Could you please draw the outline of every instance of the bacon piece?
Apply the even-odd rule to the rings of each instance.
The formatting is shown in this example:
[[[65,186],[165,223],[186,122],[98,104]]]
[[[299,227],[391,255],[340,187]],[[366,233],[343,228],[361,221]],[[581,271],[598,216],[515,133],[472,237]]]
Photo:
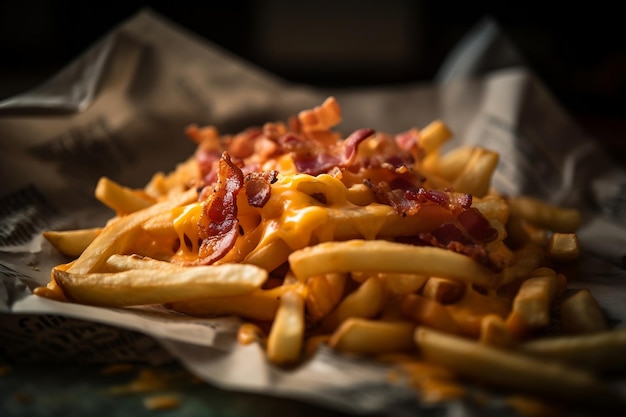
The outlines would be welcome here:
[[[245,190],[248,202],[251,206],[261,208],[267,203],[271,195],[271,184],[275,182],[279,171],[271,170],[272,171],[252,172],[245,175]]]
[[[374,193],[378,202],[392,206],[397,214],[402,216],[413,215],[418,211],[422,204],[429,202],[434,203],[449,210],[456,215],[470,208],[472,201],[472,195],[468,194],[437,190],[427,189],[415,184],[421,183],[422,179],[410,174],[403,176],[398,175],[392,181],[382,181],[377,184],[373,184],[370,180],[365,180],[364,184],[368,186]]]
[[[390,205],[398,215],[404,216],[416,214],[423,202],[419,200],[406,198],[404,186],[411,186],[408,184],[400,183],[399,178],[391,182],[395,185],[393,189],[388,181],[381,181],[376,184],[372,183],[369,179],[364,180],[364,184],[371,190],[373,191],[377,201],[382,204]]]
[[[453,231],[454,225],[449,225],[453,227],[445,225],[435,233],[421,233],[416,236],[397,237],[394,241],[417,246],[433,246],[447,249],[470,257],[479,263],[497,272],[502,270],[504,266],[502,263],[491,258],[489,253],[484,245],[478,245],[471,243],[464,243],[452,240],[445,243],[439,240],[434,234],[438,234],[442,239],[451,239],[452,235],[456,235],[459,231]]]
[[[420,202],[430,201],[449,209],[455,213],[459,213],[470,208],[472,201],[472,194],[458,193],[440,190],[420,188],[416,190],[407,190],[405,194],[406,198],[411,200],[422,201]]]
[[[217,180],[217,169],[220,159],[221,152],[219,150],[209,149],[205,150],[199,148],[195,155],[199,168],[202,179],[205,185],[214,184]]]
[[[447,224],[443,224],[436,229],[432,232],[432,236],[436,238],[438,242],[444,245],[448,245],[452,242],[456,242],[465,245],[474,243],[466,237],[462,230],[452,223]]]
[[[395,135],[395,141],[398,146],[402,149],[406,151],[411,151],[417,147],[418,139],[418,135],[414,130],[410,130],[405,132]]]
[[[369,128],[366,128],[357,130],[345,139],[343,143],[343,152],[342,159],[338,165],[343,166],[347,166],[353,163],[356,158],[357,154],[358,145],[366,139],[374,134],[374,130]]]
[[[255,149],[255,141],[263,132],[257,127],[251,127],[228,139],[227,142],[226,149],[231,157],[237,159],[243,159],[253,154]]]
[[[217,165],[222,152],[222,147],[219,134],[216,128],[212,126],[200,127],[194,123],[185,128],[186,135],[198,144],[195,153],[195,157],[199,167],[201,177],[205,184],[211,184],[215,182],[217,178],[216,174],[217,170]]]
[[[470,208],[456,215],[459,222],[473,239],[478,242],[485,243],[491,242],[497,238],[498,234],[497,230],[491,226],[489,222],[477,208]]]
[[[347,137],[343,142],[339,143],[340,149],[327,149],[318,142],[314,141],[293,133],[287,134],[280,138],[279,142],[284,149],[291,152],[295,167],[299,172],[311,175],[317,175],[328,172],[336,167],[343,168],[352,164],[356,158],[358,145],[373,134],[374,130],[367,128],[357,130]]]
[[[238,224],[236,199],[239,192],[244,186],[243,172],[231,161],[227,152],[223,152],[219,164],[219,168],[217,172],[217,181],[204,206],[198,223],[200,240],[202,239],[196,264],[211,264],[220,259],[234,246],[238,233]]]

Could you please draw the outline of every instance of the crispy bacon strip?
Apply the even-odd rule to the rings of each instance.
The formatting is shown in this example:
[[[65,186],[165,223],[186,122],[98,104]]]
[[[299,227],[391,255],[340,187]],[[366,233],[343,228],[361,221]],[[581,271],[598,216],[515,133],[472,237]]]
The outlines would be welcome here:
[[[267,203],[271,195],[271,184],[275,182],[279,171],[271,170],[272,171],[252,172],[245,175],[245,190],[248,202],[251,206],[261,208]]]
[[[456,216],[458,220],[475,242],[487,243],[497,239],[498,233],[496,229],[492,227],[488,220],[482,215],[478,209],[474,208],[468,208]]]
[[[199,255],[196,264],[211,264],[220,259],[234,246],[238,233],[238,224],[236,199],[239,192],[244,187],[244,179],[242,171],[232,162],[227,152],[223,152],[219,164],[217,175],[217,181],[204,206],[202,214],[198,222],[199,236],[202,240],[199,251]]]
[[[358,145],[364,140],[374,134],[374,130],[367,128],[363,128],[355,131],[342,142],[339,149],[327,149],[314,141],[293,133],[290,133],[281,138],[279,142],[284,149],[291,152],[294,163],[299,172],[311,175],[317,175],[328,172],[332,169],[346,167],[353,163],[356,157]]]

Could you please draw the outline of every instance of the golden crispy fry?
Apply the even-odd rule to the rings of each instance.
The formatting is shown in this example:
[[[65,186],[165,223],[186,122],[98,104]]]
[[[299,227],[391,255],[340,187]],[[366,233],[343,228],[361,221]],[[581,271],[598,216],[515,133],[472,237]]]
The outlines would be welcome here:
[[[339,298],[332,295],[333,290],[325,275],[317,275],[308,279],[306,284],[307,288],[307,293],[305,301],[310,320],[315,323],[323,318],[332,311],[339,301]]]
[[[96,237],[101,232],[102,228],[100,227],[93,228],[61,231],[45,231],[42,233],[45,239],[57,250],[64,255],[73,258],[80,256],[85,249]]]
[[[405,295],[414,293],[421,289],[428,280],[429,279],[426,275],[395,273],[378,273],[377,276],[383,280],[386,289],[391,293],[397,295]]]
[[[195,186],[199,181],[201,176],[199,167],[195,158],[191,157],[185,161],[177,165],[174,171],[166,175],[162,173],[155,173],[149,182],[144,188],[147,195],[148,195],[156,200],[173,195],[182,193]]]
[[[591,334],[567,336],[557,336],[533,340],[520,344],[519,348],[522,352],[546,359],[567,363],[572,366],[583,368],[593,372],[617,374],[626,370],[626,329],[622,328],[613,331],[605,330]]]
[[[289,262],[294,273],[299,280],[304,280],[308,277],[325,273],[359,271],[425,274],[461,280],[486,287],[493,287],[498,281],[497,274],[466,256],[447,250],[434,247],[420,247],[385,241],[374,241],[352,240],[345,242],[329,242],[309,247],[296,251],[289,256]]]
[[[266,321],[271,321],[275,317],[279,304],[279,300],[283,293],[289,290],[295,290],[290,286],[282,286],[267,290],[263,290],[259,289],[247,295],[236,296],[214,297],[204,299],[190,300],[184,300],[167,304],[167,307],[175,311],[194,316],[237,316],[247,320]]]
[[[142,190],[136,190],[125,187],[105,177],[101,177],[95,189],[95,195],[98,200],[112,209],[118,214],[123,215],[131,213],[145,208],[155,203],[155,200],[149,196]]]
[[[574,233],[554,233],[551,237],[549,243],[548,251],[551,259],[560,262],[569,262],[573,261],[579,257],[580,251],[578,239],[577,235]]]
[[[545,250],[540,246],[533,244],[528,244],[514,252],[514,262],[503,271],[502,276],[501,286],[507,285],[519,280],[527,277],[544,263],[547,257]]]
[[[391,206],[372,204],[364,207],[352,207],[348,210],[330,207],[325,209],[326,223],[333,226],[334,234],[334,240],[339,241],[353,239],[390,239],[401,236],[413,236],[431,228],[433,224],[442,223],[451,219],[450,213],[438,206],[426,205],[421,207],[419,216],[398,216]]]
[[[135,269],[114,273],[91,273],[83,274],[54,270],[54,279],[68,299],[81,303],[102,306],[129,306],[151,304],[164,304],[178,301],[249,294],[260,288],[267,278],[267,272],[253,265],[239,264],[227,264],[217,266],[175,267],[152,269]]]
[[[512,214],[518,216],[532,224],[541,228],[561,233],[574,233],[579,227],[581,220],[581,216],[578,210],[550,205],[535,198],[524,196],[508,198],[509,203]]]
[[[482,198],[474,198],[472,201],[472,206],[478,209],[486,218],[490,220],[493,226],[494,221],[502,225],[506,225],[508,221],[510,214],[509,206],[505,199],[496,195],[488,195]]]
[[[501,317],[495,314],[491,314],[484,317],[481,321],[481,327],[479,341],[483,344],[490,346],[501,348],[509,348],[513,346],[515,342],[513,337],[506,324],[505,320]]]
[[[321,325],[322,330],[328,332],[335,330],[342,322],[351,317],[371,318],[377,315],[383,307],[385,299],[385,294],[383,290],[383,286],[380,279],[376,277],[370,277],[354,291],[345,297],[336,308],[328,315],[324,319]]]
[[[129,255],[113,254],[105,261],[106,271],[104,272],[118,272],[141,269],[139,270],[152,269],[171,269],[174,271],[179,271],[181,267],[180,266],[169,262],[138,255]]]
[[[422,291],[422,295],[443,304],[450,304],[459,301],[462,297],[466,288],[466,284],[461,281],[438,277],[430,277],[426,282]]]
[[[501,388],[507,388],[573,402],[589,406],[603,407],[624,406],[624,402],[606,385],[589,373],[553,361],[543,360],[516,352],[503,350],[481,344],[477,342],[424,327],[418,327],[415,332],[415,339],[421,352],[425,359],[443,365],[464,376]]]
[[[497,315],[504,318],[510,313],[511,307],[511,303],[510,299],[498,295],[494,292],[486,292],[481,289],[480,291],[472,286],[467,286],[462,298],[458,302],[450,304],[444,305],[445,308],[453,318],[461,330],[461,334],[471,337],[476,339],[480,337],[482,322],[484,318],[490,315]]]
[[[464,169],[474,150],[474,148],[469,146],[459,146],[441,155],[438,153],[429,153],[422,163],[422,167],[431,172],[452,183],[457,178]]]
[[[363,184],[356,184],[349,187],[346,192],[346,197],[350,203],[354,204],[358,206],[366,206],[374,202],[374,196],[372,190]]]
[[[444,331],[448,333],[458,334],[461,330],[459,326],[443,305],[436,301],[416,294],[410,294],[404,298],[400,307],[402,312],[405,317],[417,324],[426,326]]]
[[[438,151],[444,143],[448,141],[452,137],[452,133],[445,124],[440,120],[435,120],[430,123],[419,132],[420,139],[419,140],[419,147],[427,154],[433,153]]]
[[[507,319],[507,325],[512,332],[519,337],[523,337],[536,330],[548,326],[550,319],[550,307],[556,293],[556,279],[554,275],[543,275],[529,278],[523,282],[514,300],[511,313]]]
[[[289,255],[292,251],[290,247],[281,239],[278,239],[249,253],[245,259],[245,263],[253,264],[263,268],[269,271],[276,269],[287,261]]]
[[[267,342],[267,356],[269,361],[278,365],[287,365],[292,364],[298,361],[302,353],[304,342],[305,321],[304,314],[304,302],[301,296],[295,291],[288,291],[281,296],[280,305],[273,322]]]
[[[407,321],[388,321],[372,320],[352,317],[345,320],[340,326],[332,335],[328,341],[328,345],[335,350],[342,352],[358,354],[379,354],[391,352],[397,352],[408,351],[414,349],[413,334],[415,328],[415,324]]]
[[[561,329],[564,334],[582,334],[591,333],[608,330],[608,325],[607,320],[598,303],[587,289],[582,289],[577,291],[563,300],[560,305]]]
[[[190,202],[198,197],[196,190],[191,190],[187,192],[169,200],[159,203],[153,205],[125,216],[120,217],[109,223],[80,256],[69,268],[67,272],[82,274],[98,271],[105,263],[108,258],[112,255],[122,253],[127,253],[129,248],[133,246],[137,242],[133,242],[136,233],[141,230],[142,223],[161,213]]]
[[[453,189],[480,197],[484,197],[489,191],[491,184],[491,179],[499,161],[499,154],[482,148],[475,148],[470,157],[466,162],[463,169],[455,179],[452,184]]]

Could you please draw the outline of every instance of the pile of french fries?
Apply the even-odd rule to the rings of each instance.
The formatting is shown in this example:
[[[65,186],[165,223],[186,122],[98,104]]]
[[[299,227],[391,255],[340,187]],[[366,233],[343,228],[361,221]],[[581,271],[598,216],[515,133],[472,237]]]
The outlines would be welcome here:
[[[202,180],[197,158],[191,157],[169,173],[157,173],[143,189],[131,189],[104,177],[97,185],[95,196],[117,214],[105,225],[89,229],[44,232],[49,242],[72,260],[53,269],[49,285],[35,289],[35,294],[56,300],[113,307],[161,304],[174,311],[195,316],[237,316],[241,318],[240,343],[261,343],[271,364],[288,368],[309,359],[322,344],[346,355],[359,355],[388,363],[417,388],[424,401],[443,401],[470,395],[463,387],[467,380],[509,392],[512,405],[517,394],[555,405],[589,404],[602,410],[623,406],[624,402],[609,386],[608,378],[626,371],[626,329],[611,329],[601,308],[588,290],[568,291],[566,271],[578,259],[580,250],[576,233],[581,217],[576,209],[554,206],[526,196],[502,196],[489,183],[498,163],[498,154],[479,147],[460,147],[443,153],[442,146],[452,135],[443,122],[437,121],[413,133],[420,141],[411,166],[425,177],[425,187],[472,195],[472,204],[498,233],[484,248],[496,268],[465,254],[442,247],[406,244],[400,238],[421,231],[426,223],[448,221],[436,208],[423,207],[415,214],[398,216],[391,207],[376,202],[370,189],[363,185],[364,174],[335,170],[334,174],[309,175],[295,172],[288,155],[269,161],[278,174],[265,209],[251,208],[243,198],[237,200],[241,234],[235,247],[218,261],[205,266],[192,262],[199,252],[194,233],[203,207],[199,190]],[[318,107],[301,112],[296,119],[300,134],[326,142],[339,136],[332,129],[341,119],[338,103],[331,97]],[[220,137],[215,128],[190,127],[188,132],[202,147],[237,140],[237,136]],[[263,125],[263,138],[284,134],[290,127],[281,122]],[[359,144],[359,153],[376,152],[376,135]]]

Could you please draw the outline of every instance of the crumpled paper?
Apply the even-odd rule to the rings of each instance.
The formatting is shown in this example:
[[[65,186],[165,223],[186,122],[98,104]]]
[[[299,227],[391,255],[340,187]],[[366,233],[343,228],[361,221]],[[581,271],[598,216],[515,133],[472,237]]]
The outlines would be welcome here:
[[[283,119],[320,103],[332,94],[342,106],[343,119],[339,129],[348,132],[365,126],[392,133],[423,126],[435,119],[443,119],[456,135],[446,146],[453,147],[461,143],[476,144],[498,151],[502,158],[492,184],[503,193],[533,195],[554,203],[578,207],[585,217],[579,235],[584,251],[579,267],[582,273],[569,284],[574,288],[590,288],[612,321],[622,326],[626,317],[626,275],[622,263],[626,245],[626,230],[622,220],[626,211],[626,176],[593,139],[582,131],[526,65],[523,58],[490,18],[484,20],[452,51],[433,82],[397,86],[321,89],[289,83],[199,38],[148,9],[116,27],[60,73],[41,86],[0,103],[0,220],[0,303],[2,340],[25,341],[25,336],[55,329],[67,332],[66,320],[76,319],[93,326],[73,328],[73,339],[56,337],[50,349],[78,352],[95,361],[103,356],[90,356],[69,346],[99,333],[97,325],[109,326],[108,341],[92,348],[127,349],[152,362],[166,361],[149,339],[201,378],[220,387],[298,398],[352,413],[383,412],[398,415],[418,409],[425,415],[440,413],[442,408],[418,404],[416,393],[401,381],[392,382],[386,367],[355,358],[343,357],[324,349],[295,370],[282,370],[267,364],[260,346],[236,344],[237,318],[201,319],[171,314],[158,308],[109,309],[56,302],[32,296],[31,289],[48,282],[50,267],[65,261],[41,237],[42,230],[80,228],[101,225],[113,214],[92,197],[97,179],[104,175],[128,186],[142,187],[157,170],[167,172],[193,152],[195,146],[183,134],[184,127],[191,123],[215,125],[221,132],[235,132],[252,125]],[[449,415],[473,415],[468,405],[451,402],[442,406]],[[125,329],[123,336],[110,336],[111,328]],[[507,412],[496,400],[491,412]]]

